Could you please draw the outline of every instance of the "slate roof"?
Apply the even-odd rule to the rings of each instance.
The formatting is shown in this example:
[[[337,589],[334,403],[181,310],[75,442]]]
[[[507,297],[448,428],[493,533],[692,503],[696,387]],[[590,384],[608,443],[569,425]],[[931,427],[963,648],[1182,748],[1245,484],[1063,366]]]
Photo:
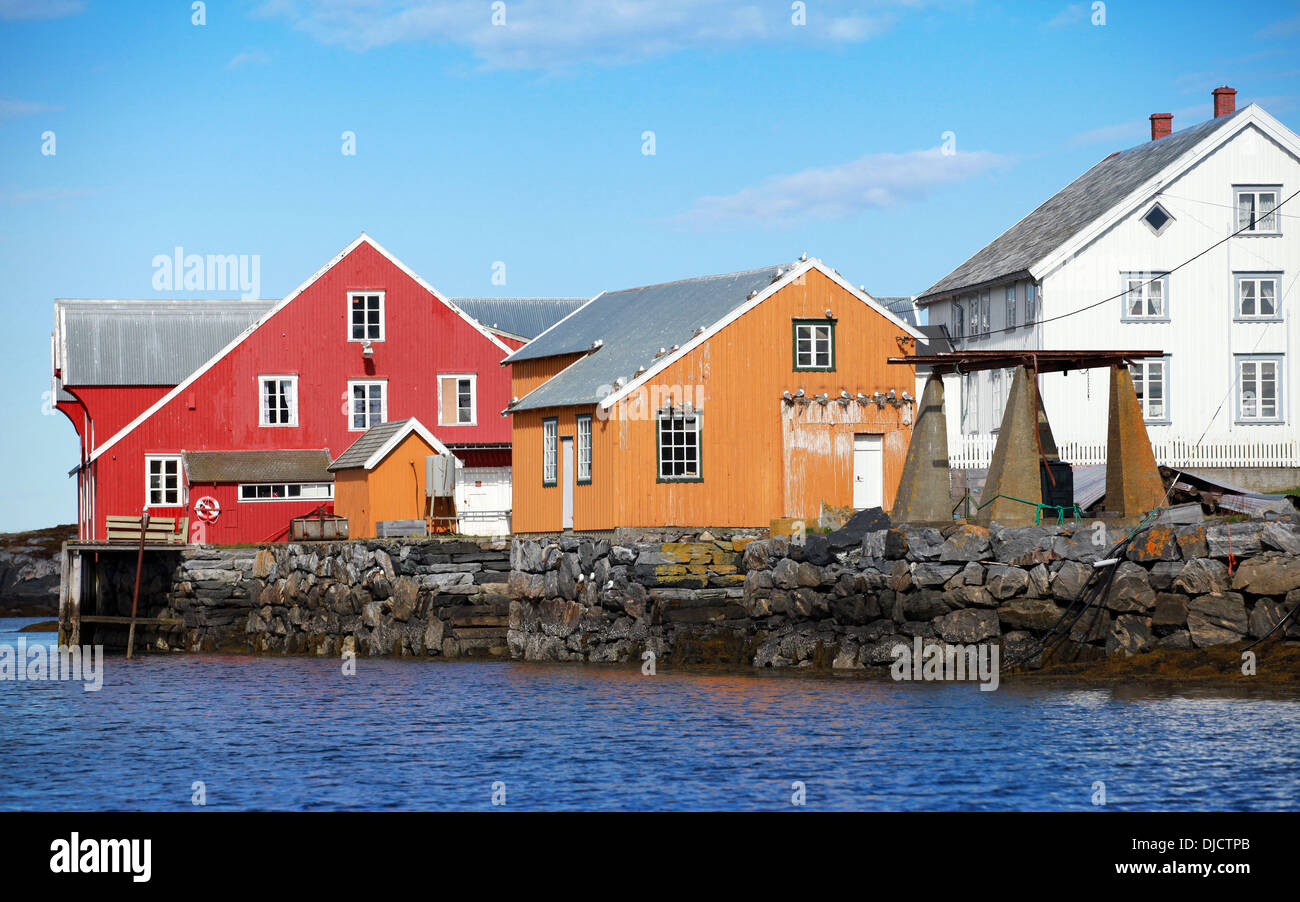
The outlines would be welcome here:
[[[1227,126],[1253,104],[1233,114],[1214,119],[1112,155],[1092,167],[918,297],[918,304],[924,305],[962,290],[1025,273],[1036,263],[1055,251],[1211,134]]]
[[[193,299],[113,300],[62,299],[55,301],[55,331],[56,365],[61,368],[63,385],[177,385],[277,303],[273,300],[199,300]]]
[[[420,435],[439,453],[447,450],[445,445],[435,436],[415,417],[382,423],[372,427],[358,437],[329,467],[330,472],[351,468],[364,467],[369,459],[389,442],[404,432],[412,432]]]
[[[329,471],[331,458],[327,449],[307,450],[219,451],[188,451],[183,453],[185,471],[190,483],[320,482],[332,482],[334,477]]]
[[[528,339],[532,339],[586,302],[588,298],[476,298],[454,298],[450,301],[484,326]]]

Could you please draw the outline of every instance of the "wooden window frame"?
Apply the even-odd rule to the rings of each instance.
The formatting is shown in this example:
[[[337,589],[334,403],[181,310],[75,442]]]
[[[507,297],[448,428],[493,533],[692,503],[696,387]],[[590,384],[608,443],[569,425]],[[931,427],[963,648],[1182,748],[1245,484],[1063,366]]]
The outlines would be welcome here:
[[[660,483],[694,483],[703,482],[702,451],[702,417],[697,409],[688,413],[680,409],[658,411],[655,416],[656,424],[655,436],[656,444],[656,481]],[[695,428],[695,475],[664,475],[663,444],[663,428],[665,420],[671,421],[677,419],[693,419]]]
[[[559,446],[558,417],[548,417],[542,419],[542,487],[554,487],[558,485],[559,467]],[[547,444],[549,427],[550,448]],[[548,463],[550,472],[548,477]]]
[[[346,412],[348,431],[355,433],[362,433],[376,425],[388,422],[387,391],[387,379],[359,379],[347,381],[347,408]],[[381,409],[379,422],[360,427],[354,426],[355,405],[356,399],[353,394],[354,387],[377,385],[381,386],[380,403]],[[369,398],[364,399],[367,403],[366,417],[368,423],[369,413],[368,406]]]
[[[594,426],[592,414],[579,414],[576,418],[575,445],[575,455],[576,485],[592,485],[594,433]],[[585,439],[586,467],[585,477],[583,464],[584,446],[584,437]]]
[[[385,341],[386,331],[386,298],[384,290],[365,290],[359,289],[347,291],[347,331],[348,341],[360,343],[369,342],[373,343]],[[354,325],[353,319],[354,310],[353,303],[354,298],[359,297],[369,298],[374,296],[378,297],[378,337],[353,337]],[[368,321],[362,324],[368,332],[370,324]],[[368,314],[368,305],[365,309]]]
[[[794,372],[836,372],[836,320],[826,318],[797,318],[792,321],[792,367]],[[799,365],[799,332],[801,328],[812,328],[819,326],[827,326],[829,331],[827,352],[829,357],[829,364],[825,366],[813,365],[803,366]],[[817,355],[816,339],[810,334],[809,339],[812,343],[811,356],[814,361]]]
[[[258,388],[259,427],[270,428],[293,428],[299,425],[298,375],[294,374],[259,374],[257,382]],[[288,381],[292,387],[292,402],[289,406],[289,422],[282,423],[278,422],[272,423],[267,421],[268,409],[265,402],[265,385],[271,381],[280,382]]]
[[[146,454],[145,458],[146,482],[146,508],[171,508],[184,507],[186,503],[183,459],[180,454]],[[164,481],[159,491],[162,492],[162,500],[155,502],[153,498],[153,489],[151,485],[151,464],[156,461],[165,463],[171,462],[175,463],[177,484],[175,490],[175,501],[168,501],[165,481],[167,474],[166,469],[161,469],[159,475]]]

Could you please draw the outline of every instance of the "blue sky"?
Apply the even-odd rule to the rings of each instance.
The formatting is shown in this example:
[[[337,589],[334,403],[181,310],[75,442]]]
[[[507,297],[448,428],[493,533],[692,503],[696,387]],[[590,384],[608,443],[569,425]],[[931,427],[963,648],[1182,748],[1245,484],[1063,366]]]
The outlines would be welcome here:
[[[403,0],[212,0],[196,26],[190,1],[0,0],[0,266],[7,277],[3,305],[13,331],[4,360],[6,438],[0,449],[0,532],[75,521],[76,436],[65,418],[45,413],[53,300],[57,297],[154,297],[152,259],[181,245],[188,253],[260,255],[262,297],[284,296],[364,230],[448,295],[574,295],[818,256],[876,295],[918,294],[1101,157],[1144,140],[1151,112],[1173,112],[1175,130],[1210,117],[1212,88],[1225,83],[1300,131],[1300,2],[1107,2],[1099,25],[1091,3],[805,0],[802,26],[792,2],[505,0],[503,25],[493,25],[494,3]],[[345,130],[356,135],[356,155],[341,153]],[[506,285],[490,282],[497,261],[505,264]],[[42,154],[46,131],[54,133],[54,155]],[[938,153],[948,131],[958,153]],[[643,154],[646,131],[653,132],[654,155]]]

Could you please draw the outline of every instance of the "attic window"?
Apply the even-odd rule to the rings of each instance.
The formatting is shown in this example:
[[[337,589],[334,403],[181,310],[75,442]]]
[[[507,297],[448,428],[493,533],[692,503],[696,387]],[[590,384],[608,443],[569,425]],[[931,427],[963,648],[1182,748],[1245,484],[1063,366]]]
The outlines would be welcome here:
[[[1142,219],[1156,235],[1161,234],[1168,224],[1173,221],[1172,216],[1157,202],[1146,214]]]

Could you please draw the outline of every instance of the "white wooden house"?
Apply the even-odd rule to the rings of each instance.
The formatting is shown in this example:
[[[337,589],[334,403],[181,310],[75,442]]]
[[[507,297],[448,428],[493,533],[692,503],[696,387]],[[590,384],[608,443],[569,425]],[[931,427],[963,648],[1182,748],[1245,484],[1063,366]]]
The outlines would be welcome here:
[[[1235,111],[1235,90],[1221,87],[1214,92],[1213,119],[1173,133],[1170,114],[1152,115],[1152,140],[1103,159],[917,298],[931,325],[945,324],[960,349],[1162,349],[1164,355],[1134,368],[1134,376],[1159,464],[1204,468],[1300,467],[1300,369],[1292,358],[1300,351],[1295,284],[1300,272],[1300,197],[1275,210],[1300,189],[1300,138],[1255,103]],[[1042,397],[1063,457],[1081,465],[1105,461],[1108,373],[1097,371],[1042,376]],[[950,414],[950,452],[955,466],[987,466],[1009,387],[1009,374],[994,371],[954,378],[945,386]],[[1276,472],[1274,481],[1296,484],[1295,473]]]

